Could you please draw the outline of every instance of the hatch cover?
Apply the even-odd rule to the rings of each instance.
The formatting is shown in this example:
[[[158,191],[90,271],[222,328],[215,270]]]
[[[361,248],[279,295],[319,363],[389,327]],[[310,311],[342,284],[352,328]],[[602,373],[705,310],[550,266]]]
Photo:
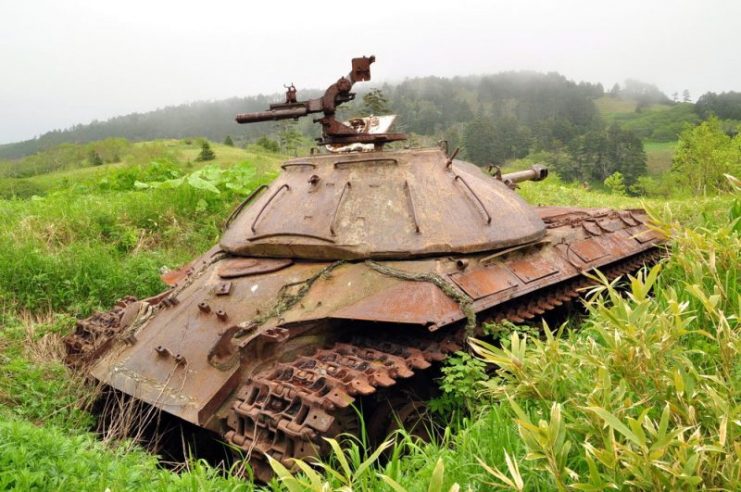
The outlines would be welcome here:
[[[571,249],[580,259],[586,263],[589,263],[601,258],[607,256],[607,252],[593,239],[587,239],[585,240],[577,241],[572,244]]]
[[[529,283],[534,281],[554,274],[558,272],[558,269],[552,264],[546,260],[541,258],[528,258],[510,262],[508,265],[509,269],[521,280],[526,283]]]
[[[500,266],[492,266],[490,267],[476,269],[466,272],[455,273],[450,275],[453,282],[466,292],[470,296],[475,300],[518,286],[518,282],[508,270]]]

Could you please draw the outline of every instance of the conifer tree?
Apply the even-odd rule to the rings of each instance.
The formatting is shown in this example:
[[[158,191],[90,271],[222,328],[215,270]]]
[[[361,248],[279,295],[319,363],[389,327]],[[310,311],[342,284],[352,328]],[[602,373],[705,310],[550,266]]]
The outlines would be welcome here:
[[[210,161],[215,159],[215,154],[211,148],[208,142],[204,140],[202,144],[201,151],[195,161]]]
[[[371,90],[363,96],[363,105],[362,112],[367,115],[372,115],[377,116],[389,114],[391,111],[388,105],[388,100],[381,90],[376,88]]]
[[[99,166],[103,164],[103,160],[100,155],[96,150],[91,150],[89,154],[88,159],[89,163],[94,166]]]

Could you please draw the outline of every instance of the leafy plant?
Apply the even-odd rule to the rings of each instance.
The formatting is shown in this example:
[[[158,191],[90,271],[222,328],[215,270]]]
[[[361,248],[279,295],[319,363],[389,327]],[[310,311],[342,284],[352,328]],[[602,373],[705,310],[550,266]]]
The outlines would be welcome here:
[[[392,440],[385,441],[369,454],[366,454],[359,442],[351,439],[346,442],[346,448],[342,448],[336,439],[325,439],[331,448],[330,457],[325,461],[314,462],[315,466],[323,471],[323,477],[305,461],[298,459],[291,460],[295,467],[301,474],[294,475],[280,462],[268,456],[269,463],[281,483],[291,492],[312,492],[366,490],[371,490],[368,484],[376,483],[377,479],[373,466],[376,465],[382,454],[394,444]]]
[[[436,398],[430,402],[430,409],[438,414],[449,415],[457,410],[463,410],[470,411],[477,407],[477,395],[481,386],[481,382],[487,380],[487,375],[485,371],[486,364],[480,360],[463,351],[458,351],[447,359],[442,368],[442,376],[439,381],[439,385],[442,395]]]
[[[224,191],[228,191],[244,195],[250,193],[253,189],[256,172],[254,166],[246,162],[224,169],[215,165],[206,166],[191,173],[180,177],[159,181],[144,182],[138,181],[133,184],[136,189],[173,189],[185,186],[213,193],[217,195]]]

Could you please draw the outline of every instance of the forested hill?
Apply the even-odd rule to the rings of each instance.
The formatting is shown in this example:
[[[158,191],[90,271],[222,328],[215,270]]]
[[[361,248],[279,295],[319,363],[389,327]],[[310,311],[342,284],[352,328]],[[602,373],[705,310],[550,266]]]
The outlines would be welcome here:
[[[556,73],[509,72],[492,75],[446,78],[432,77],[409,79],[401,83],[382,87],[390,109],[400,115],[400,124],[406,131],[424,135],[443,135],[452,130],[455,141],[456,126],[470,120],[479,113],[495,117],[504,115],[515,117],[522,126],[530,128],[538,127],[536,133],[544,138],[569,138],[583,130],[596,115],[593,99],[603,95],[602,85],[582,82],[575,83]],[[61,130],[51,131],[35,139],[0,146],[0,159],[19,158],[62,143],[83,143],[110,137],[122,137],[132,140],[143,140],[200,136],[219,141],[230,135],[240,140],[251,140],[275,131],[275,125],[268,123],[260,125],[237,125],[233,119],[235,113],[240,112],[264,110],[269,103],[281,99],[281,95],[257,96],[187,104],[162,108],[146,113],[136,113]],[[317,90],[303,90],[298,93],[301,98],[315,97],[321,93]],[[310,121],[305,118],[300,127],[304,133],[312,134]],[[359,109],[360,100],[355,108],[344,108],[344,115]]]
[[[94,121],[88,124],[80,124],[65,130],[56,130],[48,132],[37,138],[15,143],[0,145],[0,159],[12,159],[22,157],[64,143],[84,143],[111,137],[122,137],[135,141],[151,140],[161,138],[177,138],[200,136],[215,140],[223,140],[226,135],[243,135],[248,138],[257,137],[265,133],[267,129],[248,125],[238,126],[234,121],[234,113],[239,112],[264,110],[270,102],[274,102],[278,96],[260,96],[233,98],[217,101],[199,102],[167,107],[144,113],[133,113],[128,115],[115,117],[105,121]]]

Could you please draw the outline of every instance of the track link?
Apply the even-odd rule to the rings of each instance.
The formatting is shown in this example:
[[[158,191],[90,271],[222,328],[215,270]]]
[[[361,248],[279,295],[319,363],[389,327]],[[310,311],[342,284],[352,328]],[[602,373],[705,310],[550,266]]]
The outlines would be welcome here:
[[[268,480],[272,473],[267,465],[266,454],[292,467],[291,458],[305,458],[321,454],[327,449],[322,437],[332,437],[344,432],[356,431],[355,410],[349,407],[359,397],[366,396],[414,375],[415,371],[427,369],[435,362],[442,361],[448,354],[461,348],[457,343],[408,338],[397,341],[376,341],[366,338],[357,338],[348,343],[336,343],[330,347],[317,350],[313,355],[300,357],[289,363],[280,363],[267,371],[258,374],[240,389],[228,421],[231,431],[226,433],[226,440],[249,455],[257,478]]]
[[[463,347],[454,341],[455,337],[449,333],[444,341],[416,338],[396,338],[384,341],[358,337],[317,350],[311,356],[302,356],[290,362],[278,364],[254,376],[241,387],[227,420],[229,431],[224,435],[227,441],[244,452],[249,459],[257,478],[266,482],[273,475],[265,457],[270,456],[291,469],[293,458],[307,458],[325,454],[328,448],[322,437],[335,437],[341,433],[353,433],[358,430],[355,410],[349,406],[358,399],[393,385],[431,367]],[[479,317],[481,322],[500,322],[505,320],[521,323],[539,316],[580,296],[580,290],[594,283],[586,277],[580,276],[565,282],[510,301]],[[601,271],[611,280],[655,261],[663,255],[659,249],[652,249],[606,267]]]
[[[69,366],[77,368],[83,367],[97,358],[98,354],[102,352],[113,339],[117,335],[121,332],[124,327],[122,320],[128,305],[137,301],[135,297],[129,296],[118,301],[112,310],[107,312],[97,312],[88,318],[76,321],[76,328],[74,332],[64,338],[66,353],[65,361]]]

